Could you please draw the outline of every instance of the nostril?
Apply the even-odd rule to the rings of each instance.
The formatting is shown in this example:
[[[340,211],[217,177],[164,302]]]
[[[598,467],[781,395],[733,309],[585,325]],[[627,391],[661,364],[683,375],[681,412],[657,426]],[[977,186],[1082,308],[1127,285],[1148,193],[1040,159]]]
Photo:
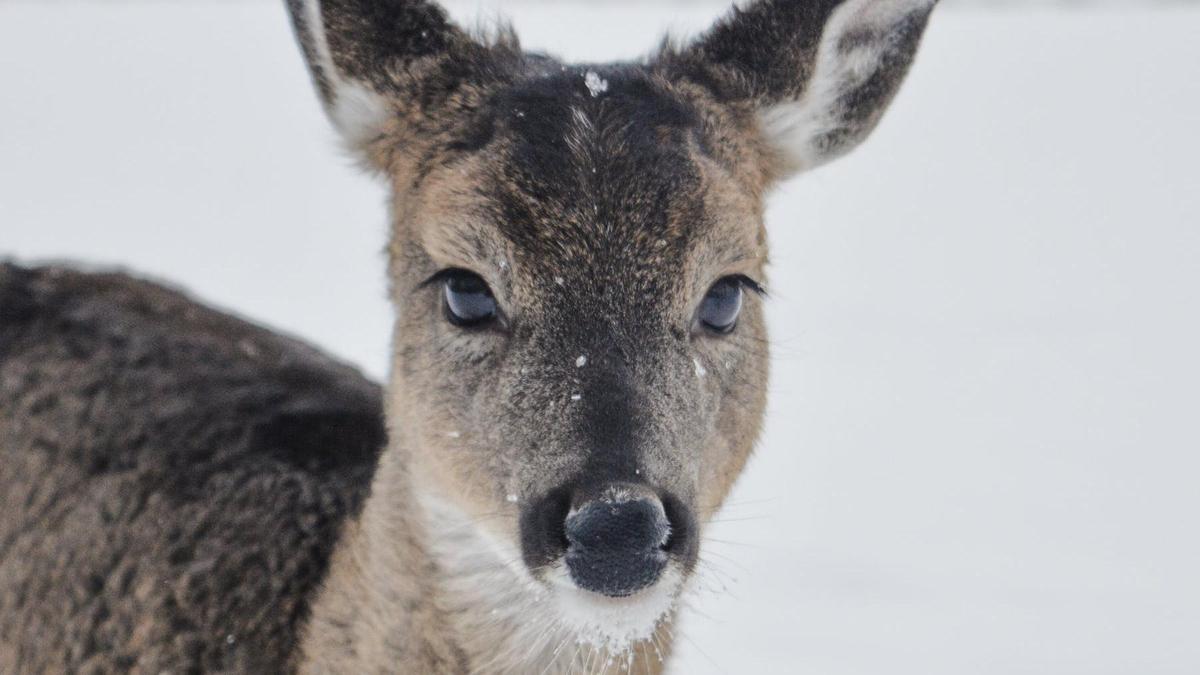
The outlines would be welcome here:
[[[553,529],[557,543],[561,546],[561,550],[565,551],[570,547],[570,541],[566,529],[566,520],[564,516],[570,513],[570,498],[568,494],[564,492],[556,501],[554,510],[550,516],[556,526]]]
[[[660,548],[664,551],[670,552],[678,540],[677,533],[672,529],[670,527],[668,533],[661,545]]]
[[[541,498],[523,505],[520,516],[520,528],[522,552],[526,565],[532,569],[537,569],[558,559],[570,546],[565,530],[565,523],[570,507],[570,491],[564,488],[551,491]]]
[[[667,493],[663,498],[662,502],[665,516],[670,526],[670,535],[663,545],[665,551],[683,558],[689,557],[689,552],[694,552],[696,538],[691,536],[694,526],[694,521],[688,508],[677,498]]]

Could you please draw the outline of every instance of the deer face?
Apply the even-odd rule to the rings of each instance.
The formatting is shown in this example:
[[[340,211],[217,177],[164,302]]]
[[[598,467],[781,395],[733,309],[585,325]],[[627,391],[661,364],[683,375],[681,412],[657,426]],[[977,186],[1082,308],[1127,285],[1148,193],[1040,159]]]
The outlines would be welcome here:
[[[398,424],[416,436],[424,475],[475,519],[500,510],[506,517],[485,519],[510,559],[520,559],[527,574],[579,606],[600,608],[652,602],[660,615],[696,561],[701,523],[715,510],[749,453],[758,431],[766,384],[765,336],[759,294],[765,256],[760,199],[762,176],[747,159],[756,149],[705,127],[703,105],[643,68],[555,69],[551,73],[501,88],[486,101],[454,149],[406,189],[396,224],[393,268],[398,315],[394,391]],[[737,149],[713,150],[721,142]]]
[[[426,2],[326,0],[291,7],[302,45],[330,116],[355,152],[390,181],[394,198],[390,266],[396,321],[390,412],[393,435],[411,453],[412,475],[429,508],[452,510],[489,542],[521,579],[551,595],[563,621],[614,643],[647,636],[671,607],[698,560],[704,524],[719,506],[755,444],[765,404],[768,344],[761,309],[767,241],[762,221],[764,192],[777,178],[827,161],[858,143],[875,124],[907,70],[932,4],[926,0],[765,1],[736,12],[691,46],[667,49],[642,64],[574,67],[520,51],[511,35],[480,43],[449,24],[441,10]]]

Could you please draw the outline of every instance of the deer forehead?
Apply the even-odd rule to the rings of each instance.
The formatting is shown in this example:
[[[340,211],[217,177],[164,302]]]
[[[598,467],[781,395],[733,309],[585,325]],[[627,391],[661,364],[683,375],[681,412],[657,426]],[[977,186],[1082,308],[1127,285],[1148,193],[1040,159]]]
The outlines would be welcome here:
[[[496,91],[469,118],[428,151],[424,167],[403,199],[422,247],[438,265],[467,267],[505,284],[601,277],[622,278],[629,288],[689,290],[723,273],[753,273],[764,258],[760,191],[747,170],[752,147],[729,141],[739,130],[715,112],[636,68],[564,67]]]

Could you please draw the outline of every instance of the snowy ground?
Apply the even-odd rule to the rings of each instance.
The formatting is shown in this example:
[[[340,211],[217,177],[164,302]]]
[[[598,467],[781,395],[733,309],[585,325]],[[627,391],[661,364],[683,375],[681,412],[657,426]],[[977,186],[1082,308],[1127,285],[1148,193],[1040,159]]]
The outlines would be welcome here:
[[[1192,674],[1200,672],[1200,431],[1200,190],[1200,8],[989,11],[949,6],[938,12],[909,86],[873,140],[850,159],[784,186],[772,205],[775,366],[767,436],[707,549],[726,590],[702,595],[687,618],[677,673],[936,674]],[[181,283],[210,300],[310,339],[382,377],[389,320],[383,294],[384,193],[337,156],[277,2],[0,3],[0,255],[123,264]],[[580,59],[629,58],[645,50],[662,28],[696,29],[720,13],[715,3],[668,7],[501,3],[529,44]],[[457,16],[472,17],[479,3],[454,4]]]

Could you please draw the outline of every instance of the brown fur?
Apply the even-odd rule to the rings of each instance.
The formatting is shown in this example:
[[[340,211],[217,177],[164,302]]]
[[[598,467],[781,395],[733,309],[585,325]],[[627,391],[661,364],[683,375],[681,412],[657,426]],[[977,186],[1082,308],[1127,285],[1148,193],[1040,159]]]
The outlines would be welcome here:
[[[23,510],[4,521],[24,553],[0,552],[0,564],[18,569],[20,583],[61,584],[72,571],[101,576],[93,595],[121,601],[94,609],[85,587],[67,614],[32,603],[21,585],[0,586],[17,616],[42,630],[72,629],[47,643],[83,652],[50,657],[39,652],[36,634],[1,622],[0,645],[17,645],[9,664],[112,667],[296,668],[305,672],[660,672],[671,647],[675,605],[703,553],[701,535],[750,457],[764,417],[768,363],[762,297],[749,291],[736,329],[720,335],[699,323],[697,310],[719,279],[757,288],[767,265],[764,199],[774,181],[842,154],[873,129],[907,71],[932,5],[930,0],[762,0],[732,14],[690,47],[667,47],[643,63],[577,67],[522,52],[513,35],[478,41],[452,25],[434,3],[413,0],[288,0],[299,40],[323,103],[347,144],[392,187],[389,269],[395,323],[391,379],[384,399],[389,441],[376,463],[358,435],[331,437],[316,458],[321,466],[357,446],[343,472],[311,470],[298,479],[305,500],[275,502],[287,471],[249,472],[265,451],[238,431],[278,418],[314,382],[353,393],[313,398],[305,408],[370,417],[372,387],[311,355],[300,386],[244,411],[224,388],[273,386],[278,370],[235,356],[250,328],[221,317],[212,336],[189,323],[147,324],[141,300],[125,299],[111,310],[134,321],[127,340],[77,347],[55,315],[62,292],[98,281],[49,284],[33,323],[16,323],[23,348],[0,358],[8,425],[0,437],[19,470],[9,482]],[[140,421],[170,418],[187,431],[221,416],[198,451],[179,455],[188,477],[214,455],[244,489],[233,512],[222,503],[228,481],[161,483],[159,473],[133,475],[149,509],[115,519],[109,550],[118,562],[89,573],[105,522],[38,527],[38,517],[54,511],[35,486],[102,485],[95,472],[61,460],[90,441],[96,401],[105,425],[129,410]],[[566,564],[565,518],[590,503],[625,504],[637,498],[671,521],[653,550],[667,560],[650,583],[627,593],[586,591]],[[500,310],[496,321],[468,330],[448,322],[439,273],[467,269],[486,281]],[[175,355],[150,378],[159,399],[148,402],[131,389],[71,379],[72,371],[120,376],[159,354]],[[272,593],[228,577],[262,559]],[[230,409],[174,400],[184,385],[233,403]],[[218,625],[254,634],[242,652],[220,647]],[[132,444],[153,459],[158,435],[114,439],[108,453]],[[0,282],[0,297],[23,297],[38,285]],[[109,279],[132,296],[159,297],[160,291]],[[310,553],[289,558],[280,546],[285,533]],[[67,432],[46,455],[43,440],[60,423]],[[94,656],[100,635],[120,658]],[[303,349],[264,335],[285,356]],[[221,589],[201,585],[210,573],[226,574]],[[209,359],[234,370],[208,379]],[[105,579],[131,565],[112,594]],[[217,526],[245,528],[236,537],[213,534]],[[205,313],[172,299],[184,317]],[[109,296],[81,294],[81,304],[103,302]],[[147,554],[144,565],[128,562],[134,549]],[[57,409],[84,411],[54,422]],[[45,560],[59,567],[39,580]],[[174,574],[184,588],[166,594]],[[117,606],[119,630],[106,628]]]
[[[0,672],[280,672],[292,661],[312,590],[324,575],[340,523],[360,508],[383,436],[380,392],[357,372],[295,342],[198,305],[175,292],[115,274],[84,274],[60,268],[26,269],[0,264],[0,569]]]

